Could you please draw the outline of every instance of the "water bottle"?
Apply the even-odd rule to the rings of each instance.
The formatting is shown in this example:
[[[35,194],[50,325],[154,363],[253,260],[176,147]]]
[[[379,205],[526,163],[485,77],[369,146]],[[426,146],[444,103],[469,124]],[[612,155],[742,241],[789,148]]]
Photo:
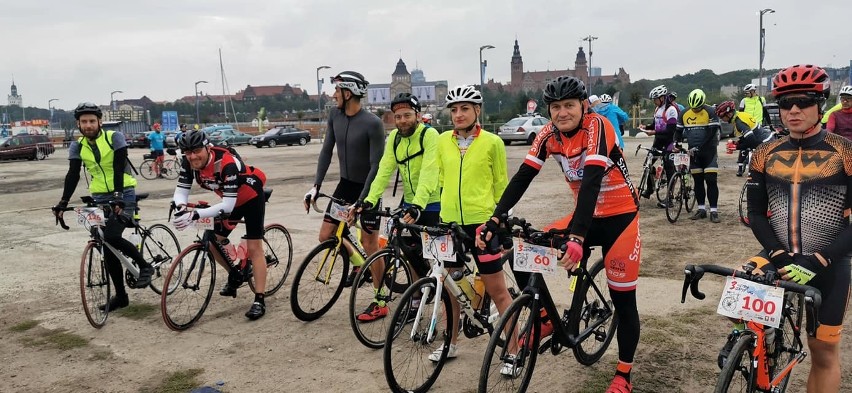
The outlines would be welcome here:
[[[138,233],[134,232],[129,236],[129,240],[137,249],[141,249],[142,238]]]
[[[485,291],[485,286],[484,282],[479,274],[475,274],[474,285],[473,287],[474,289],[473,308],[478,310],[484,297]]]
[[[236,257],[244,261],[247,260],[248,250],[247,239],[243,238],[242,238],[238,248],[237,249],[236,253]]]
[[[497,309],[496,304],[492,302],[490,307],[488,320],[489,324],[494,324],[499,318],[499,313]]]
[[[225,238],[220,241],[220,245],[222,245],[225,250],[230,261],[235,261],[237,257],[237,251],[235,246],[226,238]]]
[[[451,277],[456,283],[468,300],[472,301],[474,298],[474,291],[469,281],[465,277],[463,271],[458,270],[451,273]],[[459,300],[462,301],[461,297],[460,295]]]
[[[655,168],[655,179],[658,180],[660,179],[662,174],[663,168],[662,166],[659,166]]]

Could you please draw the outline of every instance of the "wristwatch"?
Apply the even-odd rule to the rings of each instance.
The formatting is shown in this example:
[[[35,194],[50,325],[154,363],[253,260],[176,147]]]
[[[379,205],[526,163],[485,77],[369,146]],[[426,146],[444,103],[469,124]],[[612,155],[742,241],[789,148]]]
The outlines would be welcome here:
[[[117,192],[114,192],[112,196],[113,196],[114,199],[123,199],[123,193],[121,192],[115,191]]]

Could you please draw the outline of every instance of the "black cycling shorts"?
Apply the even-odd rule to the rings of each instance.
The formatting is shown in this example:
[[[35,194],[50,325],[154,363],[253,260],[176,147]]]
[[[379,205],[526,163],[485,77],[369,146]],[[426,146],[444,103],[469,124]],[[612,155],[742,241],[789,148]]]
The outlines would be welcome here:
[[[152,158],[156,158],[162,156],[164,156],[164,151],[162,150],[152,150],[151,152],[151,156]]]
[[[235,208],[229,215],[229,220],[244,220],[246,233],[244,239],[263,239],[264,226],[265,206],[264,198],[262,192],[261,195],[254,198]],[[214,228],[214,233],[227,238],[237,225],[227,225],[217,222]]]
[[[355,182],[341,177],[340,180],[332,196],[335,198],[343,200],[348,204],[353,204],[358,200],[365,185],[362,183]],[[331,202],[330,200],[325,211],[324,223],[325,222],[337,225],[339,221],[330,217],[328,214],[331,208]],[[365,229],[372,231],[375,231],[379,229],[379,225],[378,221],[373,225],[367,225]]]
[[[690,157],[690,171],[692,174],[713,172],[714,173],[718,173],[718,153],[715,145],[705,147],[700,150],[696,151],[692,157]]]

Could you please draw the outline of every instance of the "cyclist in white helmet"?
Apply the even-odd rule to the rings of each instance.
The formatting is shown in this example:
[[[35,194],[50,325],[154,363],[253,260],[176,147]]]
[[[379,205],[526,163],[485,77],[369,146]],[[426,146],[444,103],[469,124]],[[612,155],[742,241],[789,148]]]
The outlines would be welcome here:
[[[758,121],[758,126],[764,123],[764,111],[765,99],[757,94],[757,87],[753,84],[746,84],[743,89],[745,96],[739,103],[739,110],[749,114],[756,120]]]

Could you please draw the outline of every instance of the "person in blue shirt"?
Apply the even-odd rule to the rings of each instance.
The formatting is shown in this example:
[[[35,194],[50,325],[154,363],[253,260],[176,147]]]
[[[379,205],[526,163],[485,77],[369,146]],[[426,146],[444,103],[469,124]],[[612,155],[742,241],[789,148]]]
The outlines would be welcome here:
[[[164,145],[165,137],[161,130],[159,124],[155,124],[154,131],[148,134],[148,139],[152,157],[155,161],[154,169],[157,177],[162,177],[161,171],[164,158]]]
[[[178,132],[175,135],[175,143],[178,147],[179,146],[179,142],[180,140],[187,131],[187,125],[185,124],[180,124],[180,128]]]
[[[599,97],[601,104],[594,108],[595,112],[607,118],[615,129],[619,147],[623,150],[624,146],[623,136],[624,132],[624,124],[629,120],[629,116],[618,106],[612,103],[613,100],[611,96],[607,94],[603,94]]]

